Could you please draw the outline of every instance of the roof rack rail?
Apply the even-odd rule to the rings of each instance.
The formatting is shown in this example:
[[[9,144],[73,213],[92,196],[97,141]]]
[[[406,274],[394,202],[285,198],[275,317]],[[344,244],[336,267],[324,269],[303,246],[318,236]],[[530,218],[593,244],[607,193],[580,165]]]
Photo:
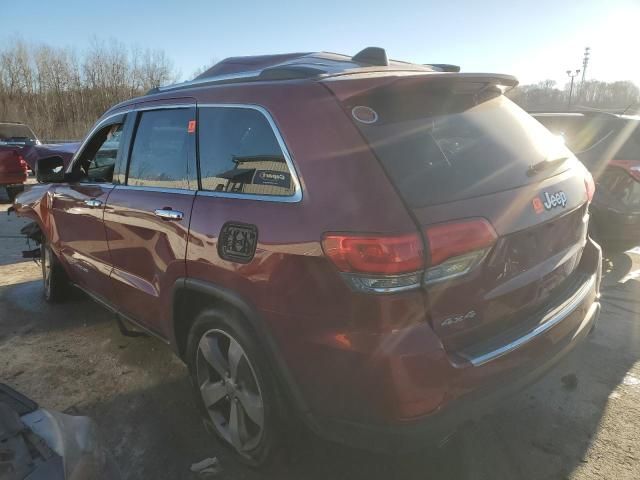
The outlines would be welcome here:
[[[283,65],[281,66],[277,66],[265,68],[259,75],[260,80],[284,80],[297,79],[312,78],[327,72],[324,69],[301,65]]]
[[[436,68],[443,72],[460,72],[461,68],[461,67],[457,65],[447,64],[425,64],[425,65]]]
[[[245,71],[241,72],[221,75],[192,80],[170,85],[153,88],[146,93],[148,95],[187,88],[216,84],[235,83],[254,80],[258,79],[262,71]]]

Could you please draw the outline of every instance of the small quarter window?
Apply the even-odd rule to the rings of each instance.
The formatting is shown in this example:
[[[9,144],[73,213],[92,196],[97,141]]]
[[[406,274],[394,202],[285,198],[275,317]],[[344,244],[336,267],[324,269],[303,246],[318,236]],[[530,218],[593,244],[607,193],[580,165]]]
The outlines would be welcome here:
[[[88,182],[113,182],[113,177],[114,169],[122,141],[123,123],[115,123],[110,125],[103,127],[90,138],[85,148],[75,163],[74,170],[82,172]]]
[[[127,184],[133,186],[143,186],[188,189],[189,185],[188,177],[189,145],[193,137],[188,131],[189,122],[193,121],[193,115],[191,109],[146,110],[141,114],[134,141],[129,164]]]
[[[270,196],[292,196],[295,192],[294,179],[270,123],[260,111],[251,108],[229,107],[202,107],[199,112],[198,127],[200,164],[202,188],[209,191]]]

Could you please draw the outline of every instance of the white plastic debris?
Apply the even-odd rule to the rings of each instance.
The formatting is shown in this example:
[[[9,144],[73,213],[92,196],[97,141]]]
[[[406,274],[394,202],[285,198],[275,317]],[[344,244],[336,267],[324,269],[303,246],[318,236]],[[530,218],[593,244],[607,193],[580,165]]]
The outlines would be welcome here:
[[[207,458],[199,462],[192,464],[190,468],[191,472],[195,473],[204,478],[217,475],[222,472],[222,469],[219,461],[216,456],[215,457]]]

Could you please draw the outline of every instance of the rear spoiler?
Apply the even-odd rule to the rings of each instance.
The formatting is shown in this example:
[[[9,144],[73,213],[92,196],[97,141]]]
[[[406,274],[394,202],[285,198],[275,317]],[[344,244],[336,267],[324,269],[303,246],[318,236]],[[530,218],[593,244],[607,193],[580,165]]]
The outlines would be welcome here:
[[[433,82],[434,85],[451,85],[462,93],[472,93],[476,91],[480,92],[492,87],[500,88],[504,94],[518,85],[518,80],[513,75],[482,73],[438,72],[420,72],[410,71],[402,72],[396,71],[385,75],[371,77],[356,74],[350,75],[336,75],[321,80],[336,96],[341,101],[360,94],[370,94],[381,88],[387,88],[400,83],[411,85],[425,84]]]

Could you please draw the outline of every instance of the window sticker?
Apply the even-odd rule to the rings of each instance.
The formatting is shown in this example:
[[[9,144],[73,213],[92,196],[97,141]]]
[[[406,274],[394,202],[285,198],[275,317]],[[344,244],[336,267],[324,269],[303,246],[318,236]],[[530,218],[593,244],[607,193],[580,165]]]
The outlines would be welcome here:
[[[276,186],[284,188],[290,188],[291,182],[291,176],[289,172],[285,172],[269,170],[257,170],[254,176],[252,184],[263,185],[267,185]]]

